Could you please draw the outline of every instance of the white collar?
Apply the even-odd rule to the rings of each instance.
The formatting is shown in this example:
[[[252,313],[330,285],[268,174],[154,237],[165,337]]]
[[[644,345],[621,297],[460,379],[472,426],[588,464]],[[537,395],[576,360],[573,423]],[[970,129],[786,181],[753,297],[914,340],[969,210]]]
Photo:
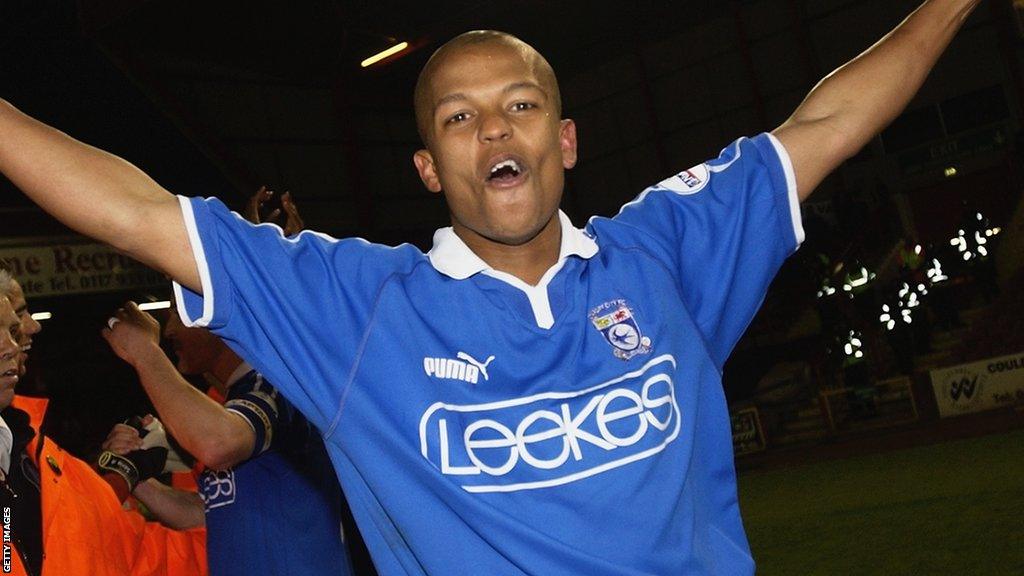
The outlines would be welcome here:
[[[230,375],[224,385],[226,390],[228,389],[244,376],[253,370],[252,366],[243,360]]]
[[[451,226],[436,230],[433,239],[433,248],[427,253],[431,263],[436,270],[456,280],[464,280],[480,272],[493,270],[490,266],[474,253],[454,231]],[[588,260],[598,252],[598,246],[594,239],[573,225],[570,219],[560,209],[558,215],[562,233],[557,266],[570,256],[578,256]]]

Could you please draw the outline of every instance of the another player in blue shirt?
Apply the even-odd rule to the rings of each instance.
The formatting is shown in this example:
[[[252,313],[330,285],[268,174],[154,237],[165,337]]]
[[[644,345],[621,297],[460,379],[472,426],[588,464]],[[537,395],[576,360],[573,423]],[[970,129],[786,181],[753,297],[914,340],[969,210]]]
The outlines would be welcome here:
[[[206,466],[198,478],[198,493],[177,489],[152,480],[140,483],[132,493],[165,525],[179,529],[205,526],[207,530],[207,554],[210,575],[290,574],[343,576],[352,574],[342,527],[342,495],[319,433],[254,370],[220,340],[203,328],[185,328],[175,316],[170,317],[164,333],[175,349],[178,365],[174,366],[159,346],[159,323],[131,302],[116,312],[104,334],[114,351],[137,370],[141,383],[172,434]],[[117,454],[140,448],[143,442],[135,428],[117,424],[103,446]],[[225,402],[220,404],[185,381],[179,373],[207,375]]]
[[[612,219],[596,218],[579,231],[558,211],[565,171],[577,162],[574,122],[562,118],[556,76],[538,52],[514,38],[494,32],[468,33],[448,43],[427,63],[416,89],[417,119],[426,148],[415,154],[416,168],[428,190],[445,193],[453,226],[437,231],[430,254],[307,233],[288,239],[272,226],[250,226],[215,200],[181,199],[177,208],[165,191],[122,161],[79,144],[7,108],[0,108],[0,131],[19,143],[0,143],[0,169],[52,214],[85,233],[112,243],[181,282],[180,310],[186,321],[212,328],[253,362],[321,431],[378,569],[382,574],[751,574],[753,567],[738,511],[727,414],[720,382],[721,366],[755,312],[780,263],[801,241],[798,201],[902,111],[978,0],[930,0],[881,42],[819,84],[788,121],[771,133],[736,141],[716,159],[679,173],[648,189]]]

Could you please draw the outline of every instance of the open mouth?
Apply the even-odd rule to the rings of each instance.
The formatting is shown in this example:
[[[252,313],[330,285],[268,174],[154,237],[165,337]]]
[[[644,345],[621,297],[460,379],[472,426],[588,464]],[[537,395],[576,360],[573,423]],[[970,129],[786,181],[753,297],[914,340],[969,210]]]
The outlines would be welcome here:
[[[489,181],[498,180],[507,180],[512,179],[519,175],[522,171],[520,165],[514,159],[510,159],[498,163],[491,168],[488,179]]]
[[[486,180],[489,184],[498,185],[512,185],[517,184],[526,171],[525,165],[518,158],[507,156],[496,159],[491,165],[487,173]]]
[[[1,373],[0,374],[0,380],[8,380],[16,382],[19,376],[19,372],[16,364],[15,366]]]

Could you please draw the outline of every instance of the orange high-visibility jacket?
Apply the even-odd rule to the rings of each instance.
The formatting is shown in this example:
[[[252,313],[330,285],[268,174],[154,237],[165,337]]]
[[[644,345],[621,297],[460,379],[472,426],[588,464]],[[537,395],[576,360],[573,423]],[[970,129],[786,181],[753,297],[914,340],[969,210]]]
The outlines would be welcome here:
[[[52,440],[37,435],[25,449],[39,469],[44,558],[41,576],[190,576],[207,574],[205,528],[176,532],[153,522],[148,522],[138,513],[123,510],[111,486],[88,464],[63,451]],[[38,431],[46,411],[47,400],[16,396],[13,405],[29,414],[33,428]],[[3,542],[4,549],[0,562],[6,563],[10,558],[12,575],[28,575],[13,542]],[[11,527],[17,531],[17,517],[11,517]],[[36,459],[39,440],[44,444]],[[0,572],[5,572],[7,567],[0,564]]]

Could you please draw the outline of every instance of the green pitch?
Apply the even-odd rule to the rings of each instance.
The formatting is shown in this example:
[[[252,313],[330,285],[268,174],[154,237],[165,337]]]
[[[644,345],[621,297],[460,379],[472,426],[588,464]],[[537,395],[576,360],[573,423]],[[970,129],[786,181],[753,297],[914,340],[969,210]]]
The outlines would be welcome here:
[[[745,473],[739,477],[740,503],[759,576],[846,575],[866,576],[923,575],[1024,575],[1024,431],[1009,433],[786,469]]]

